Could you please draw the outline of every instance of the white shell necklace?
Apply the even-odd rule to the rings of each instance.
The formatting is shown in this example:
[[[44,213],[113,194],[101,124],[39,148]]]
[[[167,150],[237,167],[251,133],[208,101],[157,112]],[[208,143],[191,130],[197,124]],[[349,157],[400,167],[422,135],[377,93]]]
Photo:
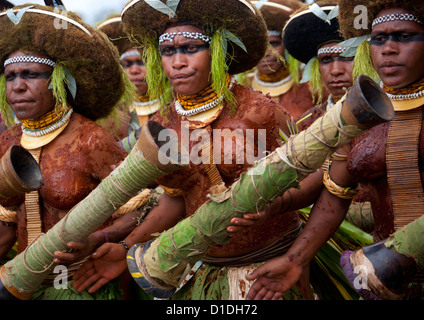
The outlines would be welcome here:
[[[391,100],[398,100],[396,101],[407,100],[416,99],[424,96],[424,89],[419,91],[418,92],[406,94],[393,94],[386,92],[386,94],[389,98]],[[380,87],[381,85],[381,88],[384,88],[384,85],[381,81]]]
[[[175,100],[175,107],[176,111],[180,116],[184,116],[186,117],[196,115],[211,109],[217,106],[221,103],[222,103],[224,99],[224,98],[223,94],[214,100],[203,105],[196,106],[195,108],[188,110],[184,109],[184,108],[178,100],[179,99]],[[233,86],[233,81],[231,81],[229,85],[229,89],[231,90]]]
[[[147,101],[143,102],[140,102],[135,100],[133,101],[134,105],[142,107],[149,106],[150,106],[157,103],[158,101],[158,99],[154,99],[152,100]]]

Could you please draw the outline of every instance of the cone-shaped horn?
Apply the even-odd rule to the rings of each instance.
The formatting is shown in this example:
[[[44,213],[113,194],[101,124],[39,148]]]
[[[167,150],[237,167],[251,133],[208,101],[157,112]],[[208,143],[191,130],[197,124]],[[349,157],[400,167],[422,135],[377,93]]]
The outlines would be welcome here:
[[[362,129],[368,129],[376,125],[384,122],[391,121],[394,117],[394,110],[390,100],[386,94],[377,83],[367,76],[361,74],[349,91],[343,104],[343,109],[341,114],[343,119],[349,124],[355,125]]]
[[[6,152],[1,159],[0,164],[0,200],[7,199],[17,195],[36,190],[40,188],[42,184],[42,178],[41,171],[38,164],[31,154],[27,150],[22,147],[17,145],[12,145]]]
[[[157,123],[150,121],[145,124],[141,135],[133,149],[126,159],[83,200],[77,205],[61,220],[57,224],[30,246],[26,250],[4,265],[0,271],[0,292],[5,299],[16,297],[21,300],[29,299],[36,288],[40,286],[54,268],[52,252],[69,250],[66,245],[69,241],[81,242],[99,227],[119,208],[152,182],[160,177],[183,167],[178,161],[188,159],[188,152],[181,147],[177,138],[170,132]],[[4,287],[10,294],[4,294]],[[169,150],[174,151],[169,154]]]

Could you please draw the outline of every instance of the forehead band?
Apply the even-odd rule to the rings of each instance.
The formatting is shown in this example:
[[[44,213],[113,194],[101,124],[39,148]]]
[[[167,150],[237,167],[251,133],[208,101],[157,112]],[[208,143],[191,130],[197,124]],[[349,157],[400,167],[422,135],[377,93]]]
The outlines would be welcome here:
[[[282,36],[282,32],[275,30],[268,30],[268,35],[269,37],[274,36],[280,37]]]
[[[339,54],[344,52],[348,49],[347,47],[335,46],[330,46],[332,47],[327,47],[321,48],[319,49],[317,55],[324,54]]]
[[[32,56],[17,56],[5,60],[4,64],[4,68],[5,67],[10,64],[17,63],[35,63],[44,64],[53,67],[57,64],[53,61],[47,58],[43,58]]]
[[[123,53],[120,57],[120,61],[121,61],[126,58],[128,57],[135,56],[141,56],[140,52],[137,50],[133,50]]]
[[[159,44],[160,44],[165,41],[168,41],[173,42],[174,37],[178,35],[181,35],[186,38],[195,39],[199,39],[207,43],[211,42],[211,38],[208,36],[198,32],[175,32],[171,33],[166,33],[162,34],[159,38]]]
[[[412,14],[408,13],[404,13],[398,14],[400,13],[396,13],[394,14],[384,15],[373,20],[372,24],[372,28],[377,25],[385,22],[398,21],[410,21],[418,23],[422,25],[424,23]]]

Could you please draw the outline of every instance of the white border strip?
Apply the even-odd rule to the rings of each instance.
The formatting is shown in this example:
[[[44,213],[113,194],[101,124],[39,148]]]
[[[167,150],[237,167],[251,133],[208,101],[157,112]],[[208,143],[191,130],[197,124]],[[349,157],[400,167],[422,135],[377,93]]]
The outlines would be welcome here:
[[[121,17],[123,17],[124,13],[132,6],[138,2],[140,1],[138,0],[134,0],[132,1],[125,6],[121,13]]]
[[[256,15],[256,11],[255,10],[247,1],[243,0],[238,0],[241,2],[245,5]]]
[[[116,22],[120,22],[122,21],[121,17],[114,17],[116,18],[112,18],[107,20],[103,22],[99,25],[98,24],[97,29],[99,29],[105,26]]]
[[[312,12],[308,7],[308,9],[298,13],[295,15],[290,17],[290,18],[286,23],[285,27],[283,28],[283,32],[288,24],[294,19],[305,14],[313,13]],[[336,7],[337,6],[333,5],[331,6],[327,6],[319,7],[323,10],[330,10],[330,11]]]
[[[269,6],[277,8],[287,12],[291,12],[295,11],[291,8],[281,4],[270,2],[266,2],[262,4],[264,5],[262,6]],[[252,4],[256,5],[256,4],[260,2],[261,1],[252,1]]]
[[[124,9],[123,9],[121,13],[121,17],[123,17],[124,13],[132,6],[141,0],[134,0],[132,1],[126,5]],[[256,15],[256,11],[255,10],[247,1],[243,0],[238,0],[245,5]]]
[[[67,17],[53,12],[37,9],[28,9],[26,12],[38,13],[52,16],[60,19],[69,22],[74,25],[81,29],[82,31],[91,36],[91,33],[82,25],[74,20],[71,19]],[[14,12],[17,12],[21,9],[13,9]],[[7,13],[5,12],[1,13],[0,12],[0,16],[4,15]]]

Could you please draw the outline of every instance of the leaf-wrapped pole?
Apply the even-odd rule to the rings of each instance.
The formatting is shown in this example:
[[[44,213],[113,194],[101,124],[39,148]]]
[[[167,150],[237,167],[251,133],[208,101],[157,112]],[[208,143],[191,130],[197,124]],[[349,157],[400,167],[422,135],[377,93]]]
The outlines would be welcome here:
[[[9,293],[19,299],[29,299],[34,291],[44,280],[54,268],[53,257],[55,251],[68,251],[67,242],[72,241],[82,241],[99,227],[117,210],[140,191],[156,179],[182,167],[177,159],[172,159],[168,165],[163,165],[157,160],[160,152],[160,143],[157,139],[159,132],[166,129],[151,121],[143,126],[143,130],[137,143],[126,159],[83,200],[52,228],[24,251],[2,267],[1,274],[0,292],[6,288]],[[179,143],[175,137],[175,142]]]
[[[244,213],[260,211],[269,203],[289,189],[297,186],[300,180],[318,169],[330,154],[363,133],[368,128],[359,128],[354,120],[355,125],[344,124],[340,114],[350,114],[344,109],[352,107],[342,99],[336,106],[312,124],[310,128],[293,137],[284,145],[265,158],[261,159],[257,164],[241,176],[230,188],[223,192],[210,195],[210,201],[205,203],[190,217],[184,220],[152,241],[143,246],[137,244],[130,249],[127,260],[130,271],[137,283],[148,293],[158,297],[170,297],[186,274],[195,263],[203,257],[211,246],[224,244],[229,241],[229,234],[226,229],[230,224],[231,219],[235,217],[241,217]],[[393,114],[393,108],[389,102],[386,107],[389,113]],[[391,114],[388,119],[392,118]]]

